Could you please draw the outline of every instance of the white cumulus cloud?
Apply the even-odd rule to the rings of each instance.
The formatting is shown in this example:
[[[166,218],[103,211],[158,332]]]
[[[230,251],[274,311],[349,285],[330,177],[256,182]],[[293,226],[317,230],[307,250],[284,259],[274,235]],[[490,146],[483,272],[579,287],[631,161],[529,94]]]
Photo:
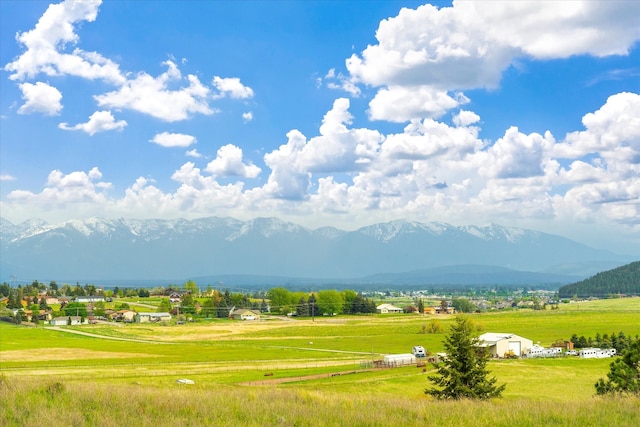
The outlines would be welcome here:
[[[196,142],[196,138],[191,135],[177,133],[163,132],[155,135],[150,141],[161,146],[166,147],[187,147],[191,145]]]
[[[100,79],[115,83],[121,83],[125,80],[118,65],[95,52],[87,52],[75,47],[70,53],[68,48],[77,44],[79,38],[75,31],[75,26],[84,21],[91,22],[96,19],[101,0],[90,0],[76,1],[68,0],[61,3],[50,5],[39,20],[34,29],[17,35],[17,41],[26,47],[26,51],[16,59],[5,66],[5,70],[12,72],[10,78],[14,80],[22,80],[26,78],[33,78],[40,73],[52,76],[63,75],[68,75],[91,79]]]
[[[187,157],[200,158],[202,157],[202,153],[201,155],[197,150],[198,149],[194,149],[190,150],[187,150],[185,154]]]
[[[59,128],[64,130],[71,131],[81,130],[92,136],[96,133],[101,132],[115,130],[122,130],[127,126],[127,122],[123,120],[116,121],[114,117],[110,111],[95,111],[89,118],[88,122],[77,124],[73,126],[70,126],[66,123],[60,123]]]
[[[495,87],[499,84],[503,71],[520,57],[540,59],[565,58],[575,55],[605,56],[626,54],[640,38],[640,27],[637,22],[640,11],[640,3],[631,1],[596,2],[592,1],[540,1],[499,2],[491,1],[454,1],[452,6],[440,8],[427,4],[414,9],[403,8],[398,15],[381,21],[376,34],[377,43],[367,46],[360,55],[354,54],[346,61],[350,84],[363,84],[379,89],[370,105],[371,118],[400,122],[418,118],[437,117],[461,104],[457,96],[449,94],[463,90]]]
[[[183,81],[180,71],[172,61],[163,62],[168,68],[166,72],[155,78],[146,73],[140,73],[134,78],[125,82],[118,90],[95,96],[98,105],[110,108],[126,108],[146,114],[168,122],[184,120],[196,113],[208,115],[212,114],[216,111],[210,107],[207,100],[210,90],[200,82],[195,75],[187,75],[188,85],[176,90],[169,89],[169,84]]]
[[[255,178],[260,174],[261,170],[259,167],[251,163],[244,164],[243,159],[243,154],[242,149],[232,144],[228,144],[218,149],[216,158],[207,165],[206,171],[217,176],[237,176],[247,178]]]
[[[43,82],[36,82],[35,84],[29,83],[23,83],[18,86],[22,92],[22,96],[25,102],[18,110],[18,114],[41,113],[50,116],[59,115],[63,107],[61,103],[62,95],[58,89]]]
[[[222,78],[218,76],[214,76],[212,83],[217,90],[221,92],[217,97],[223,97],[227,95],[234,99],[243,99],[252,98],[254,94],[253,90],[249,87],[242,84],[239,78],[235,77],[231,78]]]

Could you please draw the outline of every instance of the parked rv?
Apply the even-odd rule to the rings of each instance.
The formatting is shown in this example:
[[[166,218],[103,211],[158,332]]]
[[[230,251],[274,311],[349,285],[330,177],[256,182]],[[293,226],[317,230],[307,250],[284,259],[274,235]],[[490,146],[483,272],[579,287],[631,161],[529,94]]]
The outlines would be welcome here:
[[[414,346],[412,349],[412,354],[417,358],[421,358],[426,357],[426,352],[423,346]]]

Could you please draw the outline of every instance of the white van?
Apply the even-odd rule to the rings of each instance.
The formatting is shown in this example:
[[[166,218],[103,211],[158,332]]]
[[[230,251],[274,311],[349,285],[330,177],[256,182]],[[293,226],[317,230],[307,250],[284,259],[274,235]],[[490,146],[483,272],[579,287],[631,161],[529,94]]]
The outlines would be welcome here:
[[[423,346],[414,346],[412,349],[412,354],[417,358],[427,357],[426,356],[426,352]]]

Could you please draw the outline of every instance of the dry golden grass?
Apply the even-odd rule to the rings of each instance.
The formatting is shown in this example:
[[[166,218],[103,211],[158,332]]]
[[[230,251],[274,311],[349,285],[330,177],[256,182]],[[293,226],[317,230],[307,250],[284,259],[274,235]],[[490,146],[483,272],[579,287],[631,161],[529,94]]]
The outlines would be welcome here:
[[[0,355],[0,360],[3,362],[21,361],[26,363],[56,360],[73,360],[96,359],[112,359],[131,358],[156,357],[158,356],[142,353],[128,353],[116,352],[98,351],[86,349],[70,348],[57,348],[21,350],[14,350],[2,351]]]

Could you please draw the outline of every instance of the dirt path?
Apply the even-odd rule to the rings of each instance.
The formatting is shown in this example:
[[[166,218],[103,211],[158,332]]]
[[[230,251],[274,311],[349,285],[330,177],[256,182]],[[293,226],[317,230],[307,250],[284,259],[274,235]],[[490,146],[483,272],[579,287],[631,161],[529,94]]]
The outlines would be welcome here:
[[[379,370],[379,368],[375,369],[370,369],[354,370],[330,373],[317,374],[302,376],[295,377],[277,378],[272,378],[263,380],[253,381],[239,383],[236,385],[253,386],[261,386],[281,384],[285,383],[294,382],[317,379],[335,377],[339,376],[356,374],[370,371]]]
[[[68,329],[55,326],[51,327],[45,327],[45,329],[52,330],[80,335],[96,338],[107,339],[112,340],[133,342],[153,344],[175,344],[171,342],[156,341],[137,339],[131,338],[115,337],[103,335],[96,334],[88,332],[81,331],[69,329]]]

